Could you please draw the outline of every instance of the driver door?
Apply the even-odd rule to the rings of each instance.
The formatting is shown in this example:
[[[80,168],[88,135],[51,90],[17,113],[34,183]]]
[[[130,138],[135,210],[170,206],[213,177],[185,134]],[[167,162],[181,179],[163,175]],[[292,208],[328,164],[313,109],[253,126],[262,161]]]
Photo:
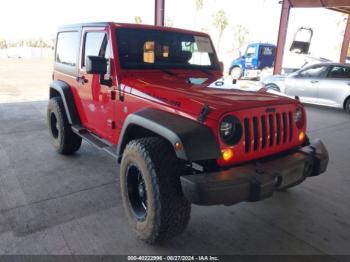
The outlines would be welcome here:
[[[111,139],[113,134],[114,122],[113,123],[115,108],[115,101],[111,99],[111,91],[115,88],[114,86],[110,87],[100,83],[100,75],[96,74],[87,74],[85,66],[85,63],[87,56],[102,56],[107,59],[111,58],[111,47],[108,38],[108,32],[102,28],[86,28],[83,32],[83,38],[81,56],[79,79],[79,86],[78,90],[84,112],[82,119],[83,125],[99,136],[106,139]]]
[[[285,91],[287,95],[294,96],[298,96],[302,102],[311,103],[317,103],[318,99],[318,91],[321,79],[324,79],[326,73],[328,69],[327,65],[316,65],[307,68],[298,72],[294,75],[286,79],[286,87]]]

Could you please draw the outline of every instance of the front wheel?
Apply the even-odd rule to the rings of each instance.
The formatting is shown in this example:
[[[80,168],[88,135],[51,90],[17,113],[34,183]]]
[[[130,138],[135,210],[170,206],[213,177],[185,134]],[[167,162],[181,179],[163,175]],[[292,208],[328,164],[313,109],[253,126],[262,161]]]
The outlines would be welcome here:
[[[269,84],[267,84],[266,87],[267,89],[272,90],[279,92],[280,92],[280,88],[275,84],[271,83]]]
[[[345,104],[345,108],[346,112],[350,113],[350,97]]]
[[[230,70],[230,74],[233,79],[239,80],[242,76],[242,69],[239,67],[234,67]]]
[[[184,231],[190,219],[191,204],[184,196],[181,188],[180,177],[183,173],[185,168],[184,164],[177,158],[172,147],[168,142],[161,138],[155,137],[138,139],[134,140],[127,145],[122,158],[120,173],[120,180],[123,203],[126,213],[129,222],[140,238],[150,244],[157,242],[176,236]]]

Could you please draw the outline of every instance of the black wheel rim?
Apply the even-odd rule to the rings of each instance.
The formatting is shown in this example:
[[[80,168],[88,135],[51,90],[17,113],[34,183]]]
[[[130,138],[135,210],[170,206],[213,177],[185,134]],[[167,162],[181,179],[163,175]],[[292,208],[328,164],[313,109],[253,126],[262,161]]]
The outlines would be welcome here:
[[[56,117],[54,113],[52,112],[50,115],[50,126],[51,132],[54,138],[57,139],[59,134],[58,122]]]
[[[144,179],[141,172],[137,166],[133,164],[130,164],[127,169],[126,179],[127,185],[128,197],[130,205],[135,216],[139,221],[145,220],[147,213],[147,193]]]

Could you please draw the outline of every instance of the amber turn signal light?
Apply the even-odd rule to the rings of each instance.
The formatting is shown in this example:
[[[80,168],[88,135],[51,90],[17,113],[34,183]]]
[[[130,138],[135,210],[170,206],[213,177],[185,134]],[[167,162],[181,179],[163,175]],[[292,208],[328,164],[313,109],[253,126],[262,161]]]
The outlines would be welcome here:
[[[300,131],[299,136],[299,141],[302,142],[304,141],[305,137],[305,133],[302,131]]]
[[[234,154],[233,150],[229,148],[222,150],[222,156],[225,161],[228,161],[233,158]]]
[[[180,142],[176,142],[175,145],[175,150],[177,151],[181,151],[183,148],[182,144]]]

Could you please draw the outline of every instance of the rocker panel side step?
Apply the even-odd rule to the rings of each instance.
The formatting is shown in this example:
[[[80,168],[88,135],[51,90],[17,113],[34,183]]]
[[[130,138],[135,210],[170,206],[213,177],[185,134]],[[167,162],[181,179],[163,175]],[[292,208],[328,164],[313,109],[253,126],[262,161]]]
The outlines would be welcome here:
[[[104,149],[110,147],[111,147],[111,145],[102,139],[93,134],[88,130],[80,126],[74,125],[72,128],[73,132],[80,136],[85,140],[91,144],[99,149]]]

